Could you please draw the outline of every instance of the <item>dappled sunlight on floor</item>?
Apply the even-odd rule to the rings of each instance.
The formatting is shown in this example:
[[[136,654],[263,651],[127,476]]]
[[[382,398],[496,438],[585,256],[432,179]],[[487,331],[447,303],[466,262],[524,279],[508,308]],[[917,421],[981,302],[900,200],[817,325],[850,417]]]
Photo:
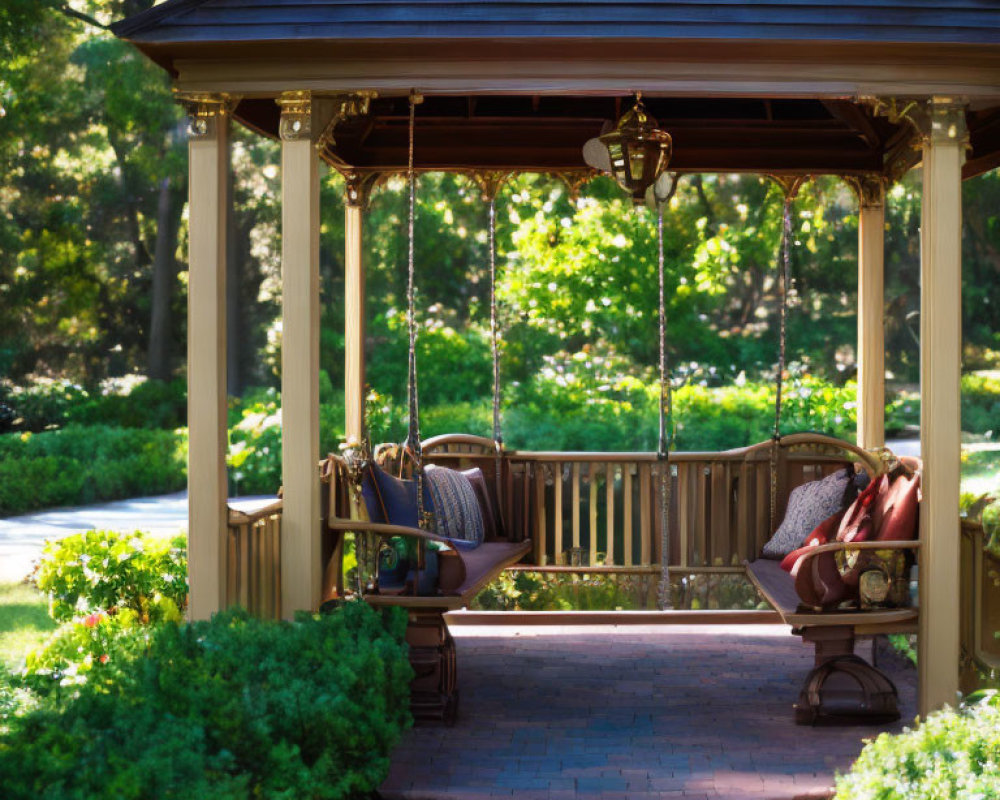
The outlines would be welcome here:
[[[915,716],[915,671],[894,658],[881,662],[899,686],[902,720],[890,726],[804,727],[794,725],[792,710],[802,679],[812,666],[812,649],[778,625],[690,626],[482,627],[453,626],[458,649],[460,698],[458,722],[454,728],[427,727],[411,730],[394,754],[390,776],[380,789],[385,798],[662,798],[791,798],[828,796],[835,771],[848,769],[865,739],[884,729],[899,730]],[[870,644],[862,641],[858,654],[870,657]]]

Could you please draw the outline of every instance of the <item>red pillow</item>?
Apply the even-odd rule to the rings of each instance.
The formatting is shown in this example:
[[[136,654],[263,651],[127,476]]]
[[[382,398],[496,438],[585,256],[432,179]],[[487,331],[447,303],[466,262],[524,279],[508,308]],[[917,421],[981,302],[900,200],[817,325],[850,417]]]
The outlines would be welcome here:
[[[883,474],[869,483],[847,510],[842,520],[835,539],[842,542],[865,541],[871,538],[877,529],[881,510],[875,502],[878,496],[888,489],[888,476]]]
[[[880,541],[901,541],[917,539],[918,502],[919,498],[919,475],[915,474],[909,477],[905,476],[898,477],[887,491],[879,496],[880,523],[874,538]]]
[[[781,562],[780,567],[789,572],[793,572],[793,568],[801,555],[810,550],[814,547],[829,542],[836,534],[846,511],[838,511],[820,523],[805,540],[803,546],[789,553]]]

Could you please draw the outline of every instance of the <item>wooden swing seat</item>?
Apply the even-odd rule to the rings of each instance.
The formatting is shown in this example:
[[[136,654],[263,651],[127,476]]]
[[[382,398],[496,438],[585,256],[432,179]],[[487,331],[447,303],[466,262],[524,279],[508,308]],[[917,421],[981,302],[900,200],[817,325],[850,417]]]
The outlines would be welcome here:
[[[458,703],[456,646],[444,618],[447,612],[464,608],[507,567],[520,561],[532,551],[531,539],[512,541],[510,536],[489,538],[474,549],[455,549],[447,539],[419,528],[350,519],[350,502],[346,490],[347,464],[340,456],[330,455],[323,473],[330,484],[324,526],[325,531],[336,534],[338,544],[344,532],[367,533],[385,539],[400,536],[414,539],[424,545],[433,542],[450,547],[448,584],[435,595],[396,595],[366,591],[361,596],[372,607],[403,607],[408,611],[407,641],[415,677],[411,684],[411,710],[416,721],[454,723]],[[463,434],[434,437],[422,444],[425,461],[444,463],[450,466],[467,466],[469,461],[482,467],[497,466],[494,440]],[[327,597],[342,595],[342,588],[334,585],[340,570],[328,568],[328,576],[337,576],[328,581],[324,593]],[[326,549],[331,565],[340,558],[340,547],[335,543]],[[488,481],[493,502],[498,504],[494,481]]]

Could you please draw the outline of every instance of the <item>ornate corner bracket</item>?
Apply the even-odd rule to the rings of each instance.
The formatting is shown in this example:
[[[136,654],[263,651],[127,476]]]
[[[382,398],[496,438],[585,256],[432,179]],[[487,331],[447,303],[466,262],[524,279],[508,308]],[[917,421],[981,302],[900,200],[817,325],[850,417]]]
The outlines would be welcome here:
[[[347,120],[369,114],[371,101],[379,95],[374,91],[362,91],[356,93],[330,98],[324,98],[318,102],[321,117],[327,120],[320,134],[316,140],[316,148],[321,150],[327,147],[333,147],[336,143],[334,134],[338,125]]]
[[[344,196],[346,206],[365,210],[369,209],[372,191],[387,177],[386,173],[371,172],[367,173],[360,173],[353,171],[342,171],[345,183]]]
[[[313,99],[312,92],[307,90],[281,92],[275,101],[280,108],[279,136],[282,141],[291,141],[312,140],[313,130]]]
[[[795,199],[803,185],[812,177],[808,175],[786,175],[768,174],[766,177],[775,182],[781,189],[786,199]]]
[[[886,192],[890,181],[888,177],[878,173],[871,173],[863,175],[841,176],[846,184],[851,187],[859,201],[861,208],[879,208],[884,206]]]
[[[469,176],[479,189],[484,202],[490,202],[496,199],[500,189],[512,176],[512,173],[500,171],[491,171],[487,170],[470,172]]]
[[[241,98],[237,95],[193,92],[185,92],[174,90],[174,99],[184,106],[189,116],[188,132],[191,139],[208,139],[216,136],[218,120],[232,115]]]
[[[895,124],[909,124],[916,136],[913,146],[919,149],[928,144],[957,143],[967,148],[971,145],[966,121],[967,97],[932,96],[924,99],[912,99],[864,97],[858,99],[870,107],[875,115],[883,116]]]
[[[597,169],[590,168],[575,170],[567,170],[554,173],[555,177],[559,178],[567,187],[571,201],[578,201],[581,189],[591,181],[602,174]]]

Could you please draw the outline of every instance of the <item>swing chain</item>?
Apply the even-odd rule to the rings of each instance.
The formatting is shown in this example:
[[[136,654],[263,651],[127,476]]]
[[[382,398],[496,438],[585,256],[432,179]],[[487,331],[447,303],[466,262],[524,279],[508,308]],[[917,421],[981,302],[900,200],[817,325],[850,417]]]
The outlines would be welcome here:
[[[658,460],[660,486],[660,504],[659,508],[661,536],[660,548],[661,556],[661,574],[658,586],[658,604],[661,610],[672,609],[672,590],[669,571],[670,547],[670,525],[669,514],[672,490],[672,470],[669,460],[669,452],[673,437],[672,410],[672,389],[669,378],[666,345],[666,317],[663,203],[656,203],[657,220],[659,313],[659,361],[660,383]]]
[[[790,247],[792,232],[792,208],[798,184],[792,190],[786,189],[783,205],[782,236],[779,251],[778,276],[779,298],[779,347],[776,386],[775,415],[770,462],[770,529],[772,533],[776,529],[777,503],[778,456],[781,436],[781,423],[784,375],[786,367],[788,291],[790,279]]]

